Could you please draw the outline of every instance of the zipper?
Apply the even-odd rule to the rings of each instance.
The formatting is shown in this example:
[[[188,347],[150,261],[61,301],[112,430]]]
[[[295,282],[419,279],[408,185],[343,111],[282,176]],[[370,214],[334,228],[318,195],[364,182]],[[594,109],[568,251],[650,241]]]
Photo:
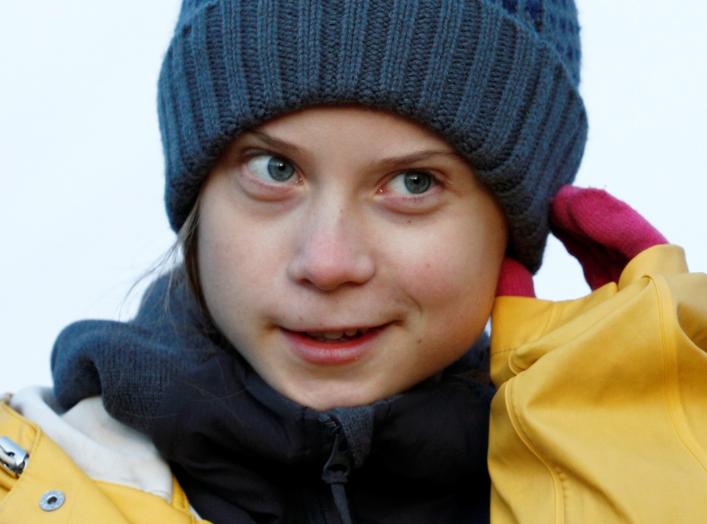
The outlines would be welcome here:
[[[19,477],[26,467],[29,459],[29,455],[28,452],[7,436],[2,436],[0,439],[0,466],[15,477]]]
[[[345,487],[352,469],[352,460],[348,448],[347,442],[340,424],[332,418],[328,418],[326,423],[332,430],[334,437],[334,441],[330,455],[322,470],[322,479],[329,487],[338,515],[342,524],[352,524]]]

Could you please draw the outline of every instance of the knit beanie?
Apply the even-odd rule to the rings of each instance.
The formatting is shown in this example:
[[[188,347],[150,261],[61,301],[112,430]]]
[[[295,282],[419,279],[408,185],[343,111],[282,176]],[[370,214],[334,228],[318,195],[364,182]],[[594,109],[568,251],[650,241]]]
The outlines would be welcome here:
[[[557,190],[574,179],[586,143],[587,126],[585,110],[579,93],[580,43],[576,8],[572,0],[183,0],[175,31],[163,61],[158,88],[158,111],[166,164],[165,200],[170,223],[175,232],[181,227],[194,204],[204,180],[225,147],[239,134],[281,114],[316,105],[356,104],[396,113],[438,133],[465,158],[498,201],[509,223],[509,254],[534,271],[539,267],[548,232],[548,203]]]

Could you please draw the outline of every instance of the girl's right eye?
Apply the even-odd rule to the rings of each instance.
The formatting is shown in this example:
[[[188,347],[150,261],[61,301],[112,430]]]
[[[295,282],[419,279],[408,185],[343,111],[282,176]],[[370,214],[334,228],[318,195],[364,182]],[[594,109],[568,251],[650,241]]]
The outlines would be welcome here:
[[[280,183],[288,182],[295,178],[296,173],[296,169],[292,163],[284,158],[268,154],[260,154],[253,157],[246,162],[246,166],[249,172],[265,183],[272,184],[273,182]]]

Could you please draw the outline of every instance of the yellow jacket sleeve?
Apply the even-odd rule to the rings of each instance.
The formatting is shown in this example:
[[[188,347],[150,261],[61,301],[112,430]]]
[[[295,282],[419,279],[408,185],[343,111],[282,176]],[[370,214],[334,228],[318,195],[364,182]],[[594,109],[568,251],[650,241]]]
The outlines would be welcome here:
[[[707,523],[707,274],[688,273],[681,248],[664,244],[645,250],[627,265],[618,283],[611,283],[578,300],[553,302],[521,297],[498,297],[492,316],[491,374],[498,391],[492,402],[489,461],[492,484],[492,524],[517,523],[638,523],[642,524]]]

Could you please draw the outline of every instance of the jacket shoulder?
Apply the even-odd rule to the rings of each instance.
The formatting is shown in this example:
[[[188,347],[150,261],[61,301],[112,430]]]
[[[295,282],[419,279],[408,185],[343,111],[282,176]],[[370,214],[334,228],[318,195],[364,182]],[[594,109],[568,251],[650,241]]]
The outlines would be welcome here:
[[[162,522],[192,524],[202,522],[190,510],[187,499],[166,465],[157,455],[151,456],[151,445],[144,437],[109,417],[103,408],[100,399],[88,399],[65,413],[57,412],[50,389],[28,388],[19,392],[8,401],[0,402],[0,517],[0,523],[21,522],[29,524],[44,522],[50,512],[63,512],[66,516],[59,520],[69,523],[99,522],[110,524]],[[146,470],[136,467],[141,460],[146,462]]]

